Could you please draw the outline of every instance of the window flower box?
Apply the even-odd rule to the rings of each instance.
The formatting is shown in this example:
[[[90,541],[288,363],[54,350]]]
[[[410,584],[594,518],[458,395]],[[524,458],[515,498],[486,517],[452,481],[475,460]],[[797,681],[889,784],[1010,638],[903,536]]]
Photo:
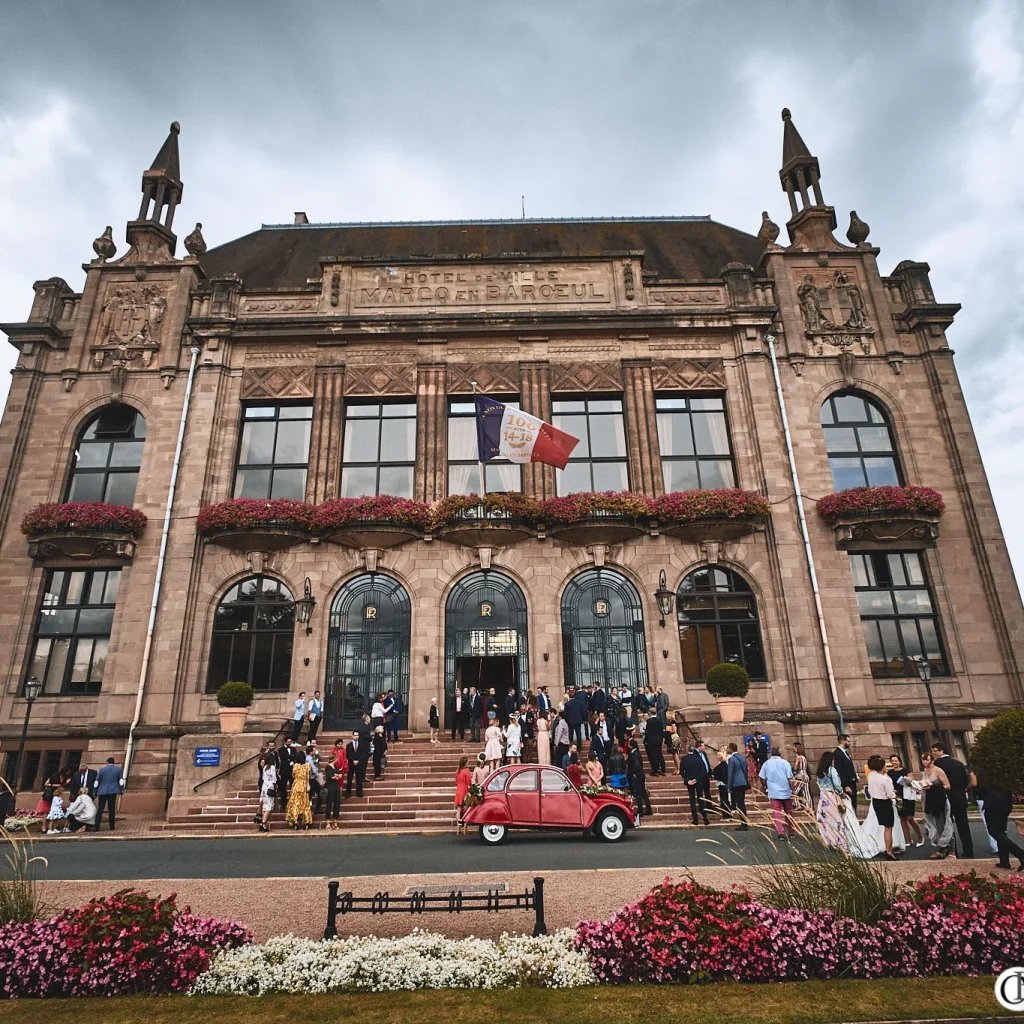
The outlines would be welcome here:
[[[38,505],[22,518],[21,529],[28,539],[28,553],[37,565],[46,565],[56,561],[77,560],[100,560],[108,564],[128,565],[134,557],[137,540],[144,530],[147,522],[146,516],[139,509],[102,502],[68,502]]]
[[[763,528],[770,513],[770,505],[766,498],[756,492],[733,488],[723,488],[666,493],[651,502],[651,515],[658,525],[659,532],[689,542],[716,541],[732,541]]]
[[[540,506],[535,500],[515,492],[489,494],[452,495],[436,503],[431,510],[431,525],[438,537],[452,543],[473,547],[504,547],[531,537],[540,514]]]
[[[343,546],[360,549],[388,549],[423,537],[430,507],[422,502],[386,495],[351,498],[329,499],[314,508],[313,529],[325,539]]]
[[[856,487],[822,497],[817,503],[818,515],[832,527],[837,547],[842,550],[857,551],[918,550],[935,547],[939,536],[938,524],[945,507],[941,494],[930,488],[910,486]]]
[[[550,499],[541,503],[541,514],[552,537],[562,543],[574,545],[615,544],[634,539],[646,533],[646,522],[650,515],[651,498],[630,492],[580,492]]]
[[[312,531],[314,508],[304,502],[287,499],[236,499],[205,506],[197,515],[197,529],[209,542],[235,550],[271,552],[285,549],[308,540]]]

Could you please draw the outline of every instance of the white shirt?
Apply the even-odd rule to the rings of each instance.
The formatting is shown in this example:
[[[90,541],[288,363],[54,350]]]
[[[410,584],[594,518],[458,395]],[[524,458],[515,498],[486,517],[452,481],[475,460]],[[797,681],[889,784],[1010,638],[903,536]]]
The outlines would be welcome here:
[[[891,779],[886,774],[873,771],[869,773],[867,781],[867,788],[868,794],[871,799],[885,800],[887,799],[891,800],[896,798],[895,790]]]
[[[323,703],[321,699],[313,698],[309,703],[309,712],[312,717],[321,717],[323,713]]]
[[[386,713],[383,704],[378,701],[372,705],[371,713],[371,719],[376,718],[385,718]]]
[[[298,721],[304,719],[306,714],[306,703],[304,699],[300,698],[294,702],[294,709],[293,720]]]

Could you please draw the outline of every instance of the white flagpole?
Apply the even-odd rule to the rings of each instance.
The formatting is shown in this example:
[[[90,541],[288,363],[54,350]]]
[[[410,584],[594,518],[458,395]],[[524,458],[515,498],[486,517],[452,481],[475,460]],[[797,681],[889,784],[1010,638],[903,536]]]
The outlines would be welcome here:
[[[478,440],[478,467],[480,482],[480,494],[482,498],[486,493],[486,489],[484,463],[480,446],[480,440],[479,425],[477,420]],[[471,382],[474,399],[474,413],[476,414],[475,398],[477,394],[477,383],[475,380]],[[477,419],[475,414],[475,420]]]

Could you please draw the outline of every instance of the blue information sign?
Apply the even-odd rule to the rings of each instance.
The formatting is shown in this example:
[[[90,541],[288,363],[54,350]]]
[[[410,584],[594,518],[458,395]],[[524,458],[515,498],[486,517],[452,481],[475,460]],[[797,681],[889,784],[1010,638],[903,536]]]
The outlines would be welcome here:
[[[199,747],[194,749],[194,767],[216,767],[220,765],[221,747]]]

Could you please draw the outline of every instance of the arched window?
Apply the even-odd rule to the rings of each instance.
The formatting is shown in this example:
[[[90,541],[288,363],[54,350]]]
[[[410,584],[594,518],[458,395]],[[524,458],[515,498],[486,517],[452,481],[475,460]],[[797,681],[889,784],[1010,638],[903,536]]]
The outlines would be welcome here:
[[[834,486],[836,491],[865,486],[900,485],[902,481],[890,427],[882,407],[872,399],[856,392],[845,391],[830,396],[821,407],[821,419]]]
[[[145,418],[132,407],[122,404],[112,404],[103,408],[88,420],[80,434],[75,453],[75,462],[68,488],[66,500],[75,502],[100,501],[129,506],[134,502],[138,475],[146,433]]]
[[[735,572],[721,567],[709,567],[696,570],[683,579],[677,592],[677,612],[684,676],[686,682],[696,682],[704,679],[709,668],[721,662],[733,662],[745,666],[752,679],[766,679],[766,673],[755,598],[747,582]]]
[[[561,610],[565,680],[566,686],[579,687],[598,683],[607,688],[626,686],[634,693],[646,686],[648,681],[643,612],[639,595],[630,581],[618,572],[603,568],[583,570],[570,581],[562,595]]]
[[[226,681],[245,681],[257,690],[289,690],[295,614],[293,595],[283,583],[267,576],[252,576],[237,583],[225,594],[216,611],[207,688],[211,693]]]

